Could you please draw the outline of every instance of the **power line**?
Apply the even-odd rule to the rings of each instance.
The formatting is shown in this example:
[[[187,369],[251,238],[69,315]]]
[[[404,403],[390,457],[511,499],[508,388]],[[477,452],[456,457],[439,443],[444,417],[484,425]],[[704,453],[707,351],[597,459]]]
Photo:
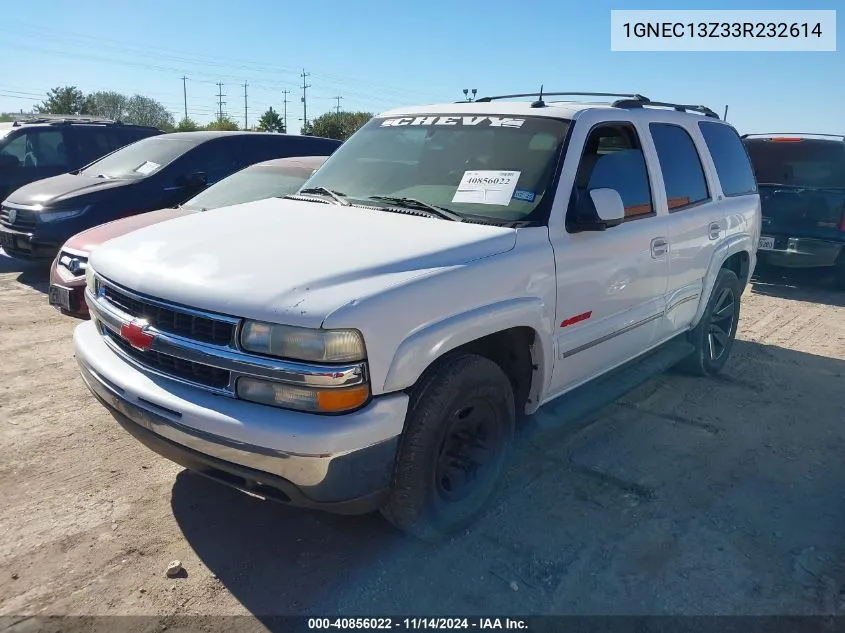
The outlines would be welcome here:
[[[218,120],[222,121],[223,117],[223,106],[226,102],[222,101],[222,97],[227,95],[222,93],[223,82],[217,82],[218,90],[218,95],[217,93],[218,101]]]
[[[307,114],[306,91],[307,88],[311,87],[310,84],[306,84],[306,79],[309,75],[303,68],[301,75],[303,81],[302,88],[303,94],[301,99],[303,106],[303,130],[307,127],[308,123]]]
[[[341,96],[337,96],[332,98],[337,100],[336,112],[339,113],[340,113],[340,101],[344,98]]]
[[[138,53],[143,52],[148,59],[151,53],[175,62],[198,64],[204,64],[276,75],[295,72],[296,67],[277,64],[259,64],[252,61],[225,56],[191,53],[176,49],[161,47],[152,47],[145,43],[141,45],[118,40],[68,31],[64,31],[64,35],[58,34],[53,28],[48,29],[29,23],[13,21],[12,23],[19,25],[13,33],[9,33],[7,37],[20,33],[20,37],[26,40],[30,38],[26,35],[26,31],[49,34],[51,41],[59,43],[63,40],[77,46],[81,43],[90,45],[94,41],[98,49],[109,49],[118,50],[137,58]],[[404,88],[389,84],[362,80],[358,78],[318,72],[314,76],[323,77],[333,82],[350,84],[354,83],[360,86],[369,86],[383,91],[406,95],[430,96],[430,91],[422,91],[418,89]],[[440,90],[447,90],[447,86],[435,86]]]
[[[287,125],[287,104],[288,102],[287,95],[290,91],[286,89],[282,91],[283,93],[283,108],[284,130],[286,134],[288,130]]]

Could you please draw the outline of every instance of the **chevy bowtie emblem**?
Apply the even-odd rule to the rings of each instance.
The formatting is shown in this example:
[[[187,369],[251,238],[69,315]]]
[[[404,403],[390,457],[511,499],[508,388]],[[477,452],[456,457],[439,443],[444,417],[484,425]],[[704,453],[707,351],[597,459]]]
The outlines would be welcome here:
[[[121,337],[129,343],[134,348],[141,351],[145,351],[150,349],[155,338],[155,336],[147,331],[149,324],[145,321],[139,320],[121,325],[120,333]]]

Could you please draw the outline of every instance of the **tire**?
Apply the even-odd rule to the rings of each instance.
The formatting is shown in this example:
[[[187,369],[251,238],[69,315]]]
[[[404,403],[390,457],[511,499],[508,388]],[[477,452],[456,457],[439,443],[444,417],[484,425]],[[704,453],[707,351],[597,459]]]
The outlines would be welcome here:
[[[514,397],[510,381],[497,364],[481,356],[462,353],[445,358],[424,375],[411,394],[408,412],[388,498],[381,510],[384,517],[399,529],[426,541],[437,541],[463,530],[479,518],[493,494],[505,468],[515,437],[516,421]],[[475,427],[485,432],[475,435],[476,446],[468,446]],[[457,452],[459,459],[449,458]],[[477,449],[484,444],[489,450]]]
[[[740,301],[743,285],[733,271],[723,268],[719,272],[706,309],[699,323],[688,335],[688,340],[696,349],[678,365],[678,369],[686,373],[698,376],[711,376],[719,373],[727,361],[735,339],[740,313]]]

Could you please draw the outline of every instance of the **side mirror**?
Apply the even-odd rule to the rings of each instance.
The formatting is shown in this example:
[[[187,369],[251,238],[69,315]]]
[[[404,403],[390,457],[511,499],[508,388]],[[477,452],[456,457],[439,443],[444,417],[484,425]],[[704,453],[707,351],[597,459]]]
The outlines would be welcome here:
[[[583,194],[574,189],[570,210],[566,218],[566,228],[569,233],[603,231],[621,224],[625,217],[624,204],[617,190],[609,188],[597,188]]]
[[[193,185],[198,186],[205,186],[207,183],[207,176],[205,172],[198,171],[193,173],[188,176],[188,182]]]
[[[195,188],[204,187],[207,183],[207,175],[203,172],[194,172],[177,178],[177,184],[182,187]]]
[[[615,189],[605,188],[593,189],[589,194],[599,220],[608,228],[620,225],[625,217],[625,213],[624,204],[619,194]]]

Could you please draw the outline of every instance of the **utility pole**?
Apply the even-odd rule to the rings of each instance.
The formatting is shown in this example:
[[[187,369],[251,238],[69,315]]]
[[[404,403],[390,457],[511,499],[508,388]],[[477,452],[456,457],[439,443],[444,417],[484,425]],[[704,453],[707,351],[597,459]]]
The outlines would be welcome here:
[[[247,93],[247,88],[248,84],[246,81],[243,85],[244,91],[244,129],[247,130],[248,128],[248,116]]]
[[[223,85],[222,81],[217,83],[218,89],[218,95],[217,93],[218,101],[218,120],[222,122],[223,116],[223,106],[226,102],[222,101],[222,97],[227,96],[221,92]]]
[[[186,84],[187,78],[188,77],[184,76],[182,77],[183,85],[184,107],[184,117],[186,121],[188,118],[187,105]]]
[[[337,100],[336,112],[339,113],[340,113],[340,101],[344,98],[341,96],[335,96],[337,97],[332,97],[336,100]]]
[[[307,114],[306,91],[307,88],[311,87],[310,84],[306,84],[306,79],[311,73],[306,73],[304,68],[301,75],[303,82],[302,87],[303,95],[301,99],[303,106],[303,128],[307,128],[306,127],[308,123]]]
[[[284,130],[286,134],[288,130],[287,125],[287,105],[288,101],[287,99],[287,95],[290,91],[286,89],[282,91],[283,93],[283,108]]]

